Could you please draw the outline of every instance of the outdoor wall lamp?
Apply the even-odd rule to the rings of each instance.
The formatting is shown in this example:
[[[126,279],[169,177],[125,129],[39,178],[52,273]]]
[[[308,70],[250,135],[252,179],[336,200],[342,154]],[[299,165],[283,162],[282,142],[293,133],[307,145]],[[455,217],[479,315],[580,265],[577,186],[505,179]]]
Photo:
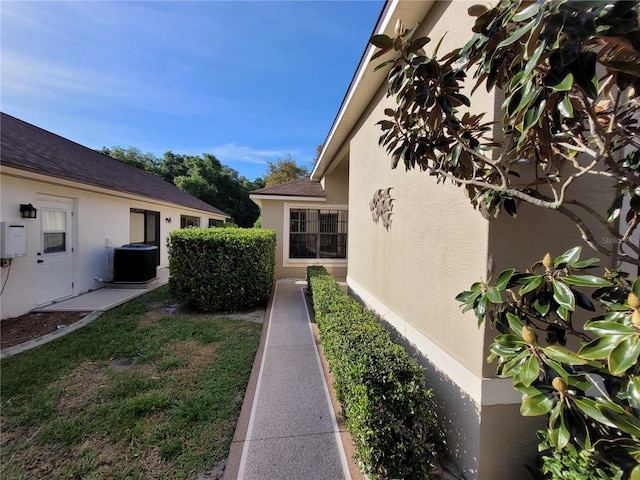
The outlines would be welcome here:
[[[165,220],[166,223],[172,223],[172,218],[170,217],[166,217]]]
[[[20,211],[22,218],[36,218],[37,210],[36,208],[31,205],[33,204],[20,204]]]

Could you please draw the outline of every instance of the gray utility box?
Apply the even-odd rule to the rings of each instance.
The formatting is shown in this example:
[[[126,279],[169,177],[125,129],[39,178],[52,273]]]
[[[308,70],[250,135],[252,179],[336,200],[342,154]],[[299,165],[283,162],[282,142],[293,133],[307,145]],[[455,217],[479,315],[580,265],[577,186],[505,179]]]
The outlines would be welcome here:
[[[19,224],[3,222],[0,222],[0,258],[8,259],[26,256],[27,239],[26,236],[26,229],[24,224]]]
[[[146,282],[155,278],[157,274],[157,265],[156,263],[158,246],[144,244],[129,244],[114,248],[113,266],[114,268],[114,282],[129,283]]]

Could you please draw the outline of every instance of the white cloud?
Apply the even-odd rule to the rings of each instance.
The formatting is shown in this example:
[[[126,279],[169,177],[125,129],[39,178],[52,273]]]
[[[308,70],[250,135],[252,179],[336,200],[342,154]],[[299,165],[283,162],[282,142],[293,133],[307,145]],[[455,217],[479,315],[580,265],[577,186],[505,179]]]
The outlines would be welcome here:
[[[289,153],[293,154],[293,152],[284,150],[268,150],[258,149],[243,145],[239,145],[235,143],[228,143],[223,145],[212,148],[206,151],[215,155],[222,163],[239,162],[254,164],[266,165],[269,161],[274,162],[280,159],[286,158]]]

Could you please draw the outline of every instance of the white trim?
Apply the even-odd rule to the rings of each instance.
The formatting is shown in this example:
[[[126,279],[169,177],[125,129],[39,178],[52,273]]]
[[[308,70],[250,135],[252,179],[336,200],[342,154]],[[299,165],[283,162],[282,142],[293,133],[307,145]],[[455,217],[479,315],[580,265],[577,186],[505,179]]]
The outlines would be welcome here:
[[[290,210],[293,208],[318,208],[332,210],[344,210],[348,212],[348,205],[344,204],[329,204],[320,206],[316,205],[311,205],[304,203],[291,203],[285,202],[283,210],[284,212],[283,226],[282,257],[282,267],[299,267],[313,265],[328,264],[347,267],[348,263],[348,250],[346,258],[313,258],[291,259],[289,257],[290,219]]]
[[[250,199],[268,200],[287,201],[294,201],[317,202],[325,202],[327,198],[321,197],[314,197],[296,196],[274,195],[255,194],[250,194]]]
[[[273,317],[273,313],[275,309],[275,300],[278,289],[278,283],[276,283],[272,298],[273,302],[269,314],[269,318],[267,324],[267,330],[265,335],[265,339],[259,371],[248,425],[246,435],[243,446],[237,479],[240,480],[244,479],[244,474],[246,467],[248,452],[252,439],[255,419],[257,410],[259,396],[261,391],[264,369],[266,363],[266,359],[270,338],[271,328]]]
[[[347,284],[362,301],[391,325],[411,343],[417,347],[428,359],[432,364],[474,400],[478,405],[520,404],[522,400],[521,395],[513,389],[511,380],[499,378],[481,378],[463,365],[444,350],[430,340],[409,323],[371,294],[351,277],[347,275]]]

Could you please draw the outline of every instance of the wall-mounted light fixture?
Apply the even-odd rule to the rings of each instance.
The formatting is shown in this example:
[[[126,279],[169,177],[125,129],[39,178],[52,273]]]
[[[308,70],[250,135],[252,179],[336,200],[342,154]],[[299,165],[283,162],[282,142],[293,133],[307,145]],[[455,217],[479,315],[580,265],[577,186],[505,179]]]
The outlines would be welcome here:
[[[20,211],[22,218],[36,218],[37,213],[37,209],[31,204],[20,204]]]
[[[172,223],[172,218],[170,217],[166,217],[165,220],[166,223]]]

